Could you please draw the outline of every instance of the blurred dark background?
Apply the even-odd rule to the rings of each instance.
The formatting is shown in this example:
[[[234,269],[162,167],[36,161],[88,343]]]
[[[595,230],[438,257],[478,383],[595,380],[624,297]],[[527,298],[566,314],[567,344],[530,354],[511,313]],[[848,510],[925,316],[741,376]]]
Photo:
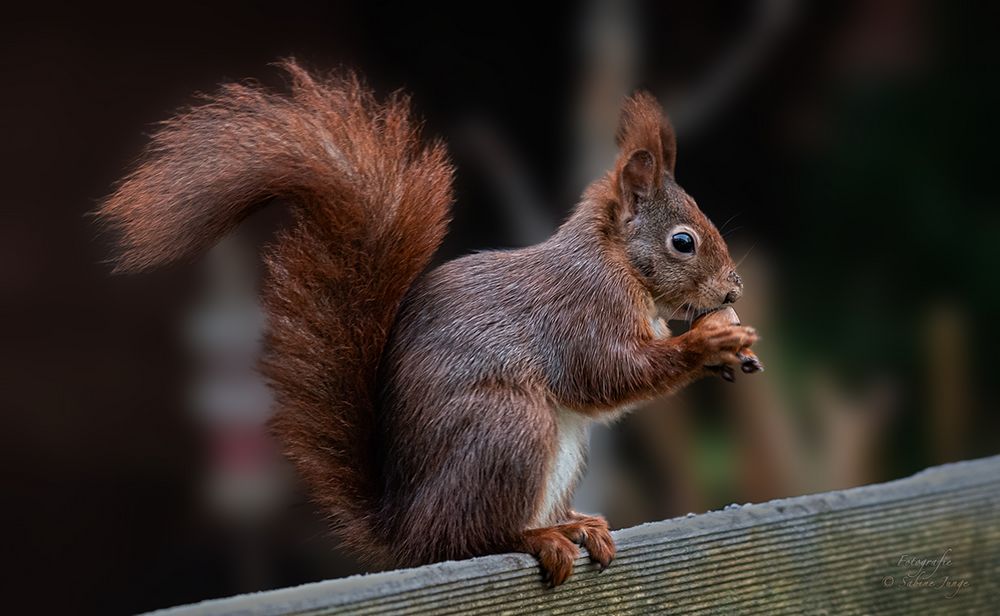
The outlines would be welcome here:
[[[251,77],[280,88],[283,78],[267,63],[291,54],[313,67],[355,66],[381,92],[408,89],[431,132],[447,137],[458,168],[458,201],[442,260],[477,249],[527,245],[545,237],[614,156],[613,133],[620,98],[641,85],[662,99],[679,132],[678,180],[724,231],[748,286],[738,309],[765,336],[758,349],[769,371],[737,383],[705,382],[594,434],[591,471],[577,498],[579,508],[606,513],[614,528],[722,506],[899,478],[929,465],[999,453],[996,378],[998,286],[998,53],[994,22],[971,3],[857,2],[810,4],[788,0],[751,2],[593,2],[518,9],[487,5],[440,9],[420,3],[141,5],[113,9],[49,3],[7,10],[2,27],[3,223],[0,230],[3,414],[1,441],[7,606],[32,605],[86,613],[125,613],[360,572],[329,535],[265,433],[269,396],[252,369],[263,319],[255,302],[259,248],[284,219],[282,212],[265,211],[199,262],[137,277],[112,277],[104,263],[110,248],[85,215],[134,161],[154,123],[223,81]]]

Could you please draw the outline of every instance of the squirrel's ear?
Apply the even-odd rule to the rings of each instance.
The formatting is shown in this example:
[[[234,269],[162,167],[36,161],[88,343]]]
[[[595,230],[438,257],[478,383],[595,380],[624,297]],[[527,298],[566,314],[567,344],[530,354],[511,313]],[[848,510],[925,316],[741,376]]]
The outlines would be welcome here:
[[[639,91],[627,99],[623,105],[616,138],[620,151],[620,161],[624,165],[636,150],[646,150],[653,155],[656,173],[654,177],[665,171],[673,175],[676,161],[676,140],[673,128],[655,98],[647,92]]]
[[[648,197],[652,195],[655,189],[655,184],[657,180],[656,162],[652,153],[644,149],[639,149],[631,153],[625,161],[619,176],[620,191],[623,199],[631,202],[635,197]]]

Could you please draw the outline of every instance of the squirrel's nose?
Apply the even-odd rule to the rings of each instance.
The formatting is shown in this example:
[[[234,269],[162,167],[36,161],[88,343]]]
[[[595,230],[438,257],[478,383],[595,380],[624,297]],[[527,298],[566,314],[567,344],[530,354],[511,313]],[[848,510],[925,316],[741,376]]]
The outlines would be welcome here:
[[[726,294],[723,300],[723,304],[731,304],[736,302],[741,297],[742,293],[743,285],[741,277],[734,271],[731,271],[727,279],[736,286]]]

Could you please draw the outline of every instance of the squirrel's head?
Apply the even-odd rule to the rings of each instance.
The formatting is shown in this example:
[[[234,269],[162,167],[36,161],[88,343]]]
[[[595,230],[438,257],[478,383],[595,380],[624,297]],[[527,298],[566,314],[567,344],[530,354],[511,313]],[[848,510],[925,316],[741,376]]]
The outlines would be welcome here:
[[[622,229],[629,259],[660,308],[690,315],[736,301],[742,293],[742,284],[724,240],[713,224],[700,210],[695,202],[675,181],[676,141],[672,127],[654,97],[641,91],[628,99],[623,108],[617,139],[620,150],[614,176],[619,210],[617,217]]]

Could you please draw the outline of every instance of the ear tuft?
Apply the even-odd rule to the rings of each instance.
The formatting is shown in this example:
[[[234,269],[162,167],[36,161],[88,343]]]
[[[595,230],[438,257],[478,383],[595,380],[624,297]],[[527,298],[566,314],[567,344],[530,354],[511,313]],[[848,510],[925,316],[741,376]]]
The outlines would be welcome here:
[[[653,155],[657,173],[654,177],[665,171],[673,175],[676,161],[676,141],[673,128],[656,99],[647,91],[638,91],[626,100],[622,108],[616,139],[620,152],[620,158],[623,163],[637,150],[646,150]]]

